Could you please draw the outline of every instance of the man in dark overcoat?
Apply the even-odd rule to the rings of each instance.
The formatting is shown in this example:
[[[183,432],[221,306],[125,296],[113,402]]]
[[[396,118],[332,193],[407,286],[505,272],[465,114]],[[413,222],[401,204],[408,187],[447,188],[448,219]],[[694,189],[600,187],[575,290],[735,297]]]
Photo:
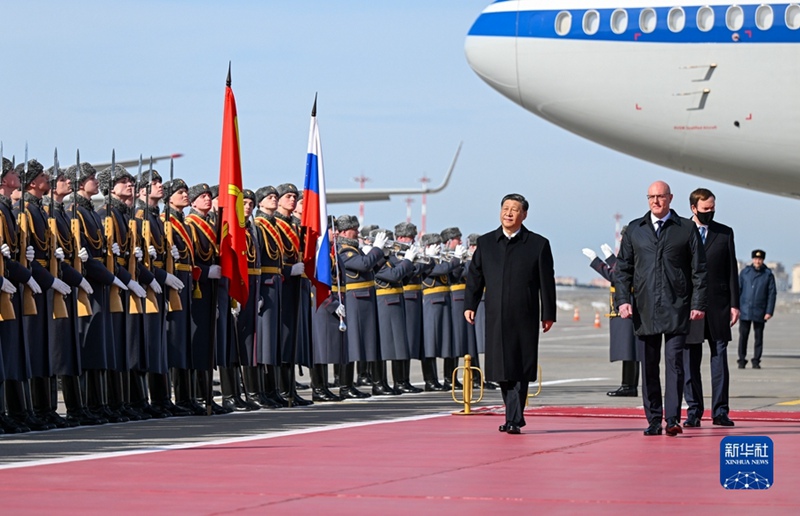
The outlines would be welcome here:
[[[502,432],[519,435],[521,427],[525,426],[524,409],[529,383],[537,379],[539,320],[544,332],[549,331],[556,319],[556,295],[552,253],[548,239],[523,227],[529,206],[527,201],[521,194],[509,194],[502,199],[500,216],[501,226],[479,238],[469,269],[464,306],[466,320],[474,325],[475,314],[485,290],[486,330],[486,379],[499,382],[506,409],[506,423],[498,428]]]
[[[642,387],[643,403],[649,426],[643,433],[648,436],[662,435],[662,417],[667,418],[666,433],[671,436],[681,433],[680,414],[684,377],[682,352],[692,319],[703,319],[706,308],[706,259],[698,230],[691,220],[680,217],[669,207],[673,197],[668,184],[658,180],[649,187],[647,195],[650,211],[643,216],[630,222],[622,238],[615,278],[615,299],[621,318],[633,318],[635,334],[640,338],[642,365]],[[662,338],[664,342],[666,367],[665,398],[662,404],[660,373],[660,361]]]
[[[702,360],[703,339],[709,342],[712,396],[712,423],[719,426],[734,426],[734,422],[728,417],[729,383],[730,378],[727,357],[727,347],[732,338],[731,328],[739,319],[739,281],[733,229],[713,220],[715,212],[715,197],[709,189],[699,188],[690,194],[690,207],[693,213],[692,219],[698,227],[705,250],[707,266],[707,308],[704,320],[691,324],[699,330],[691,332],[684,350],[685,386],[684,396],[688,406],[685,427],[699,427],[704,410],[702,383],[700,368]]]

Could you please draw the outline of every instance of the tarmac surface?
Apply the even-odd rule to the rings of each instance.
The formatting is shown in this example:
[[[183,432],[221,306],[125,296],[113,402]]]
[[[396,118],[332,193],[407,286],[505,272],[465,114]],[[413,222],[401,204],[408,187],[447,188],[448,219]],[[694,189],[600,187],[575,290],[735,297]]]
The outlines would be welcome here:
[[[560,310],[557,325],[540,339],[541,392],[529,400],[528,424],[520,437],[496,432],[503,419],[497,409],[502,403],[499,391],[486,391],[473,416],[450,416],[461,407],[446,393],[424,393],[221,416],[177,418],[0,436],[0,498],[7,513],[65,513],[106,513],[109,499],[117,502],[114,512],[192,513],[264,512],[267,507],[304,514],[329,509],[335,514],[370,508],[387,513],[442,510],[510,512],[539,509],[567,513],[588,510],[607,513],[629,510],[657,512],[719,506],[726,506],[735,514],[761,506],[773,513],[796,513],[800,508],[799,475],[791,457],[800,456],[800,306],[797,297],[781,293],[775,318],[767,324],[761,370],[736,368],[736,327],[729,351],[731,370],[730,403],[735,429],[713,427],[707,413],[701,429],[687,429],[679,438],[641,436],[646,424],[639,398],[611,398],[604,393],[619,387],[621,364],[608,362],[608,321],[600,310],[601,328],[594,328],[595,307],[607,301],[607,290],[559,289],[559,299],[579,308],[580,321],[573,321],[573,310]],[[719,443],[725,435],[769,435],[776,443],[775,487],[759,495],[724,491],[719,484]],[[674,486],[674,499],[649,498],[640,491],[649,486],[665,494]],[[707,364],[703,364],[706,405],[710,405]],[[422,384],[418,363],[413,363],[412,383]],[[530,391],[534,395],[540,386],[532,383]]]

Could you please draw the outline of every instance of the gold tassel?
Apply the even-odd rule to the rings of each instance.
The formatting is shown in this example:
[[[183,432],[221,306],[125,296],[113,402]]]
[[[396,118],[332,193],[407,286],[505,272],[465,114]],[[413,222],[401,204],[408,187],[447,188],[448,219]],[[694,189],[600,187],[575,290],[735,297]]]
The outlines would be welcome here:
[[[193,298],[196,299],[202,299],[202,293],[200,289],[199,282],[195,282],[195,287],[193,291]]]

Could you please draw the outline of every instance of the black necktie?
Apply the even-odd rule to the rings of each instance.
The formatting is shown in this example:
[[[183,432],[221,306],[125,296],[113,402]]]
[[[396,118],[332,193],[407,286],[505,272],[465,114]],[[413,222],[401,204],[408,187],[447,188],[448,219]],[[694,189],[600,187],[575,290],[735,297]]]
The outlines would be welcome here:
[[[660,238],[660,236],[664,221],[662,220],[661,220],[656,221],[656,222],[658,226],[656,230],[656,237],[659,238]]]
[[[700,235],[703,243],[707,242],[706,241],[707,232],[707,228],[705,226],[701,226],[699,229],[700,231]]]

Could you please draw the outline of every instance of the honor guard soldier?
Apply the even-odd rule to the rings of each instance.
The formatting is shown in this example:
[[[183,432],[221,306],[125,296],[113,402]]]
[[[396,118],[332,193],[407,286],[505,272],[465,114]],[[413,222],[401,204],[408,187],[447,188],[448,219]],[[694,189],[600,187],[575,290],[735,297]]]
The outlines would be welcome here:
[[[110,303],[110,286],[126,291],[127,287],[116,275],[116,261],[108,261],[109,253],[113,253],[112,244],[106,242],[103,220],[95,210],[91,197],[99,192],[96,170],[88,163],[70,166],[67,173],[77,190],[73,202],[77,205],[75,211],[81,238],[79,254],[84,261],[85,275],[93,291],[90,297],[92,314],[79,318],[79,337],[81,348],[81,362],[86,380],[87,407],[97,416],[112,422],[125,422],[129,419],[108,407],[106,375],[110,365],[114,365],[114,337]]]
[[[314,403],[299,397],[296,393],[294,377],[294,369],[299,357],[304,356],[300,348],[309,344],[309,333],[310,304],[302,299],[304,266],[302,259],[300,228],[292,214],[296,206],[298,190],[293,184],[285,183],[277,186],[278,198],[278,207],[275,213],[275,226],[281,235],[283,252],[283,278],[281,308],[281,353],[282,357],[281,376],[282,391],[292,399],[292,403],[301,406]],[[304,311],[304,306],[308,311]]]
[[[348,324],[348,363],[344,371],[340,371],[340,396],[345,397],[360,397],[364,394],[353,387],[354,361],[377,362],[381,361],[378,327],[374,272],[380,269],[385,261],[383,247],[387,240],[385,234],[379,232],[373,241],[373,245],[360,249],[358,245],[358,220],[355,216],[343,215],[336,220],[336,226],[339,233],[338,259],[345,283]]]
[[[445,388],[453,377],[453,372],[458,365],[459,358],[465,355],[467,351],[467,326],[470,326],[463,316],[467,269],[463,262],[467,254],[466,248],[462,245],[461,233],[458,227],[445,228],[441,233],[444,247],[448,255],[459,261],[450,274],[451,313],[452,329],[452,336],[449,349],[443,349]],[[457,390],[463,388],[456,377],[453,385]]]

